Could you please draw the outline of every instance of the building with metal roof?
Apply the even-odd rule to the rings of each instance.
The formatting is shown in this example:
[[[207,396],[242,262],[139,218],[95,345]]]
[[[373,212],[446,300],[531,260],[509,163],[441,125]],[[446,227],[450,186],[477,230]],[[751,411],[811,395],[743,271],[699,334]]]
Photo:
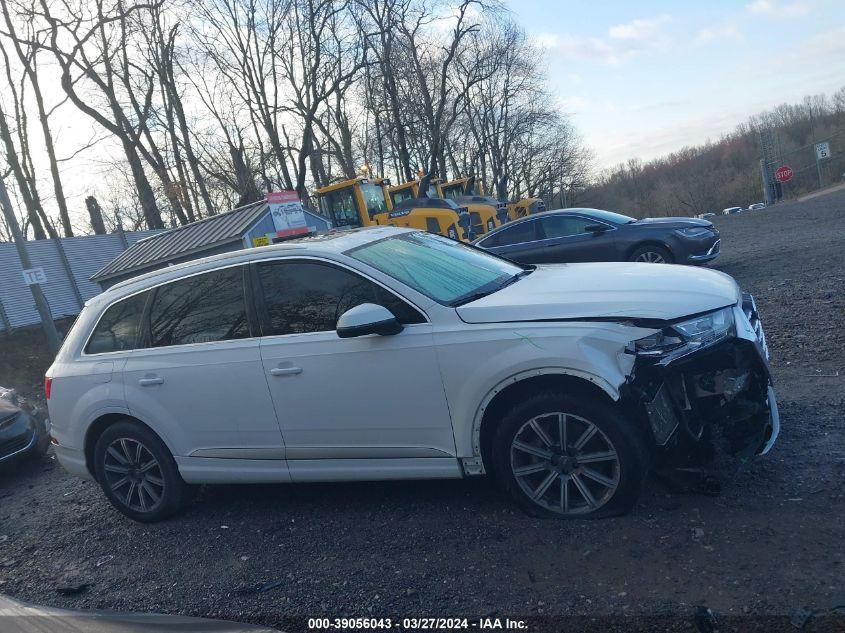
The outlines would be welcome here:
[[[157,234],[138,241],[95,273],[90,279],[104,290],[119,282],[141,274],[193,259],[272,243],[277,235],[277,228],[272,216],[270,204],[264,200]],[[304,209],[305,218],[310,231],[315,232],[328,231],[330,224],[326,218]]]

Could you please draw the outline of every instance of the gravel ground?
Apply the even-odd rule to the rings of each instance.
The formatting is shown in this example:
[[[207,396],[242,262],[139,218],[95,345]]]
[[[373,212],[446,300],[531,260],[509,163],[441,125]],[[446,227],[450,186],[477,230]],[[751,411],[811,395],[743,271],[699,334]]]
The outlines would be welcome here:
[[[770,343],[784,429],[775,449],[729,483],[719,497],[672,494],[653,481],[632,515],[598,522],[536,520],[517,511],[485,478],[456,481],[205,487],[185,513],[153,527],[134,523],[112,510],[96,485],[71,478],[49,457],[0,470],[0,591],[18,599],[65,607],[168,612],[298,627],[289,616],[357,615],[508,615],[633,616],[629,624],[646,617],[676,616],[689,623],[693,605],[706,605],[724,616],[788,616],[798,607],[825,609],[845,603],[843,559],[845,535],[845,431],[842,426],[845,407],[845,192],[757,212],[715,219],[723,235],[723,250],[714,267],[730,273],[755,294]],[[0,336],[0,383],[30,393],[43,370],[34,336],[25,350]]]

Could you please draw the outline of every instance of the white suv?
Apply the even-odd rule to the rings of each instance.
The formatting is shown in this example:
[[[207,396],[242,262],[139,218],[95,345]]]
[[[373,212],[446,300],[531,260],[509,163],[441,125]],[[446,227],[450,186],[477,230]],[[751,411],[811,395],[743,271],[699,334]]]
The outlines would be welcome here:
[[[143,275],[111,288],[87,304],[46,376],[53,441],[58,459],[69,472],[97,480],[116,509],[137,520],[153,521],[174,513],[186,500],[190,484],[449,478],[491,473],[526,510],[553,516],[605,516],[626,511],[634,504],[648,468],[706,466],[717,437],[726,437],[729,451],[744,457],[768,451],[777,436],[778,417],[766,361],[765,342],[753,302],[727,274],[681,266],[616,263],[522,266],[436,235],[387,227],[345,232],[206,258]]]

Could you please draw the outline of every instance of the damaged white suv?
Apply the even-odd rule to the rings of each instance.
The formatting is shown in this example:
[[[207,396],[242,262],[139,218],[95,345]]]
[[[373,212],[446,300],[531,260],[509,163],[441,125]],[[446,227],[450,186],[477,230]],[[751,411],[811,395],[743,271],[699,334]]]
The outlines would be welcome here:
[[[394,228],[375,228],[334,234],[198,260],[134,278],[104,292],[86,305],[46,377],[53,441],[59,461],[70,472],[97,480],[110,500],[124,515],[150,522],[174,513],[187,499],[190,484],[448,478],[491,473],[524,509],[551,516],[607,516],[631,509],[650,467],[704,468],[719,447],[744,459],[770,450],[780,425],[767,366],[765,341],[753,301],[724,273],[682,266],[617,263],[522,266],[436,235]]]

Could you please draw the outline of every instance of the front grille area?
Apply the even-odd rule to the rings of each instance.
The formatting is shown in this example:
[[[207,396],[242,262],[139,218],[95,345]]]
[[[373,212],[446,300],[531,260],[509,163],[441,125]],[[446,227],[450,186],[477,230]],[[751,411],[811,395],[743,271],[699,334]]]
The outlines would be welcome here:
[[[30,443],[32,439],[32,432],[30,431],[24,435],[13,438],[13,439],[0,442],[0,458],[2,458],[26,448]]]

